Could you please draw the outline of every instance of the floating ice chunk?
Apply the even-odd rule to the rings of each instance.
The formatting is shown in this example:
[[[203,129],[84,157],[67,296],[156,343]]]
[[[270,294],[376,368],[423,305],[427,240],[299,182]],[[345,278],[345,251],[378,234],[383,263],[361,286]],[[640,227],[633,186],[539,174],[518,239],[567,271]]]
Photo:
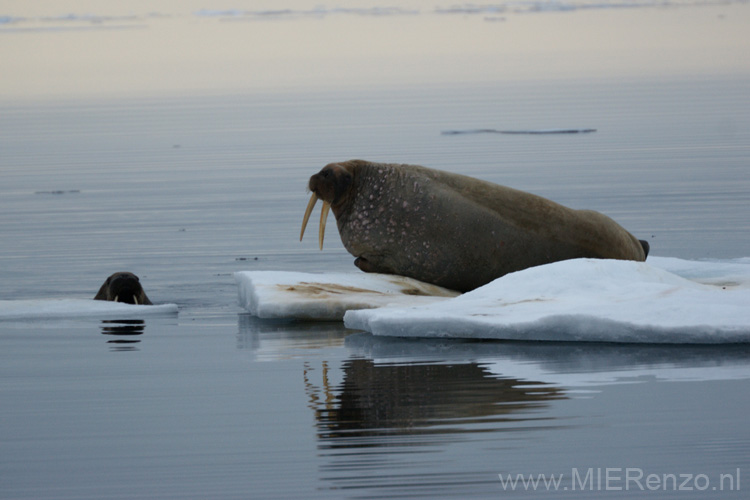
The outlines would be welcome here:
[[[725,260],[705,260],[697,261],[666,257],[655,257],[649,257],[648,262],[653,266],[670,272],[690,280],[700,283],[726,287],[750,287],[750,258],[744,258]]]
[[[347,310],[380,307],[391,305],[421,305],[457,296],[459,293],[405,277],[379,274],[353,273],[336,273],[320,274],[278,271],[244,271],[235,273],[240,305],[259,318],[286,318],[328,320],[341,320]]]
[[[144,306],[89,299],[34,299],[32,300],[0,300],[0,320],[25,320],[86,317],[123,318],[170,314],[177,314],[178,308],[176,304],[165,304]]]
[[[485,286],[439,304],[346,312],[344,320],[348,328],[365,330],[377,335],[412,337],[448,337],[486,339],[667,343],[715,343],[750,342],[750,289],[745,261],[732,261],[736,274],[730,276],[727,263],[692,263],[655,259],[657,263],[665,264],[685,275],[695,274],[708,283],[720,275],[720,281],[733,284],[708,285],[687,279],[648,263],[609,260],[577,259],[531,268],[504,276]]]
[[[484,129],[450,130],[446,130],[441,132],[442,135],[497,134],[514,135],[544,135],[567,134],[583,134],[596,132],[596,129],[590,128],[566,128],[562,129],[542,129],[510,130]]]

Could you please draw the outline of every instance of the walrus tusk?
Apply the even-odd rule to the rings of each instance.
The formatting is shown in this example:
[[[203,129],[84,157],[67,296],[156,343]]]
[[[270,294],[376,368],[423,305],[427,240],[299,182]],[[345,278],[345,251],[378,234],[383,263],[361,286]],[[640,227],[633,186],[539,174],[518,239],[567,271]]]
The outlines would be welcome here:
[[[138,299],[137,299],[136,295],[133,295],[134,304],[137,305],[139,305]]]
[[[319,231],[319,245],[321,251],[323,247],[324,236],[327,218],[330,208],[330,203],[324,201],[322,206],[321,213]]]
[[[329,202],[323,201],[323,205],[321,211],[321,215],[319,229],[319,246],[322,251],[325,230],[328,214],[331,206]],[[300,242],[302,239],[308,222],[313,209],[318,199],[317,195],[313,193],[308,203],[303,219],[300,235]]]
[[[317,196],[314,192],[310,199],[305,212],[302,224],[300,236],[300,241],[302,240],[306,227],[313,209],[317,201]]]
[[[119,295],[117,295],[116,297],[115,295],[114,302],[119,302]]]

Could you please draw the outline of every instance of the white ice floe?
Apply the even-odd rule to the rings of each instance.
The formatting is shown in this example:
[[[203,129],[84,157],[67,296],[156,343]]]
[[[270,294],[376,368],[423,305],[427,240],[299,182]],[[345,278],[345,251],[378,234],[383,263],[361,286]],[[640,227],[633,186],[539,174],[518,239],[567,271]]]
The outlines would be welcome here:
[[[0,300],[0,320],[26,320],[85,317],[120,318],[129,318],[154,315],[177,314],[178,308],[176,304],[165,304],[144,306],[89,299],[34,299],[30,300]]]
[[[240,304],[259,318],[334,319],[344,318],[346,327],[385,336],[564,341],[670,343],[717,343],[750,342],[750,258],[716,261],[691,261],[675,258],[651,257],[647,263],[590,259],[564,261],[509,274],[483,287],[460,296],[449,297],[449,291],[402,277],[354,272],[322,274],[273,271],[240,272],[235,274],[239,289]]]
[[[459,295],[459,293],[404,277],[378,274],[367,274],[359,272],[322,274],[279,271],[244,271],[235,273],[240,305],[259,318],[286,318],[328,320],[341,320],[347,310],[383,307],[390,305],[422,305]]]
[[[717,343],[750,342],[750,263],[745,259],[726,262],[696,262],[656,258],[648,263],[587,259],[570,260],[532,268],[507,275],[481,288],[435,305],[348,312],[345,317],[346,327],[368,331],[374,334],[407,337],[442,337],[529,340],[668,343]],[[659,264],[675,272],[663,269]]]
[[[700,283],[720,286],[735,287],[750,287],[750,258],[743,258],[727,260],[706,260],[698,261],[675,258],[654,256],[648,258],[648,263],[653,266],[670,272],[687,279]]]

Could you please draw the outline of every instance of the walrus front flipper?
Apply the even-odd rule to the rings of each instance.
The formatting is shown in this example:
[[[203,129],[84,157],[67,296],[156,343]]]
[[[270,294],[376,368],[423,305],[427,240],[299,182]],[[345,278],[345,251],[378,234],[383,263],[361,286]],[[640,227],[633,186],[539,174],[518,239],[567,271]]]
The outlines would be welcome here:
[[[643,240],[639,240],[640,243],[644,251],[644,261],[648,256],[650,248],[650,244],[647,241]]]
[[[397,274],[391,269],[383,266],[379,266],[374,264],[369,260],[363,257],[357,257],[354,262],[355,266],[365,273],[393,274]]]

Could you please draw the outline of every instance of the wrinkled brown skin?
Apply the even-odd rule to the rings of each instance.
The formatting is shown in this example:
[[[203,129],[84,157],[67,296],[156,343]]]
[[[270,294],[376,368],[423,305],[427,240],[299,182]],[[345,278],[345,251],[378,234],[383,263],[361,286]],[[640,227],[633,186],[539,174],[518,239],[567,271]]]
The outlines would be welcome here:
[[[152,303],[141,286],[139,279],[135,274],[128,272],[117,272],[108,277],[100,288],[93,300],[114,301],[117,296],[119,302],[135,304],[134,296],[140,305],[152,305]]]
[[[358,160],[351,161],[329,164],[310,178],[309,187],[320,199],[330,202],[344,247],[356,258],[355,263],[362,271],[402,275],[462,292],[472,290],[508,273],[548,263],[575,258],[594,258],[645,261],[649,245],[637,239],[609,217],[595,211],[571,209],[536,195],[465,176],[414,165],[382,164]]]

